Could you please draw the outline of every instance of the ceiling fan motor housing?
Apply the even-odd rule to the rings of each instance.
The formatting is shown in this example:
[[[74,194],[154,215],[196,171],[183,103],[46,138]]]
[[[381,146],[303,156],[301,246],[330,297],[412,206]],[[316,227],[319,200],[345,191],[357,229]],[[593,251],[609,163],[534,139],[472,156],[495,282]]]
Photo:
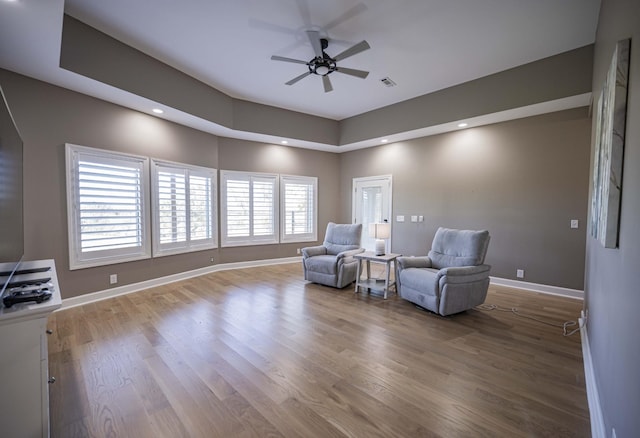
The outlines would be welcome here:
[[[314,58],[308,65],[309,71],[314,74],[322,76],[325,76],[335,71],[336,69],[336,63],[333,59],[329,58]]]
[[[328,55],[324,51],[328,46],[328,40],[324,38],[320,39],[322,50],[322,57],[316,57],[309,62],[308,65],[309,71],[314,74],[321,76],[325,76],[335,71],[336,69],[336,61]]]

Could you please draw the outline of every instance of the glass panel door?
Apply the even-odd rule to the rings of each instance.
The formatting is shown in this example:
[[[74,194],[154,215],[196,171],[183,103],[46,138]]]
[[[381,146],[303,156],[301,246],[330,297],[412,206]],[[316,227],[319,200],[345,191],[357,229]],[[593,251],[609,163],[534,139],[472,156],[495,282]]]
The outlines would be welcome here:
[[[354,178],[353,181],[354,194],[353,199],[353,212],[352,223],[363,223],[362,240],[362,246],[367,250],[373,251],[375,247],[375,239],[369,236],[369,224],[374,223],[387,221],[391,223],[391,175],[383,176],[360,178]],[[390,238],[386,243],[387,251],[391,249]]]

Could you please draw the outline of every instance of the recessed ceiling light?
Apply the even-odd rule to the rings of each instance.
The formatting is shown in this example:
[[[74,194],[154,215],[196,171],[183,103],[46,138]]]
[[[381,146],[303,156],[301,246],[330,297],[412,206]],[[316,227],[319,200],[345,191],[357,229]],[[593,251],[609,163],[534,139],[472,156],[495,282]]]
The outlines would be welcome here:
[[[281,144],[288,144],[288,141],[287,140],[283,140],[282,139]]]
[[[463,128],[468,126],[468,124],[464,122],[460,123],[457,125],[459,128]]]
[[[388,141],[388,139],[383,139],[382,138],[381,143],[387,143]]]
[[[163,110],[158,108],[154,108],[153,110],[152,108],[152,112],[158,114],[163,114],[164,112]]]

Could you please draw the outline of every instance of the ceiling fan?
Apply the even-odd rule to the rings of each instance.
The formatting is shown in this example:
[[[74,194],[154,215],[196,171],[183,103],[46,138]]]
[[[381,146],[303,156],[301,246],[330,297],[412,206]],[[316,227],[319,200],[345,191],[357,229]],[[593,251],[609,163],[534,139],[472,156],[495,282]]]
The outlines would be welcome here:
[[[370,48],[369,44],[364,40],[347,49],[334,57],[330,57],[324,50],[328,47],[328,39],[320,37],[319,31],[308,30],[306,32],[315,53],[315,57],[309,61],[300,60],[274,55],[270,58],[273,60],[307,65],[308,71],[286,82],[286,85],[292,85],[309,75],[314,74],[322,77],[325,92],[329,92],[333,90],[332,84],[328,75],[334,72],[342,73],[364,79],[368,76],[369,72],[360,70],[342,67],[338,67],[337,62],[357,54]]]

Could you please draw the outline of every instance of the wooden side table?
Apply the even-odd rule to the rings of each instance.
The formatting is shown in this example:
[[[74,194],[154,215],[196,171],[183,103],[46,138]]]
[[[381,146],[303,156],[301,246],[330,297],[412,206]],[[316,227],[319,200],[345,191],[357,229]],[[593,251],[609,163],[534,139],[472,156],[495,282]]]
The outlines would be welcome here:
[[[390,281],[391,264],[393,261],[395,269],[395,260],[402,254],[389,253],[382,255],[375,255],[375,253],[371,251],[366,251],[353,256],[358,260],[357,273],[355,287],[355,293],[358,293],[360,287],[366,288],[368,290],[380,291],[384,293],[384,299],[387,299],[388,292],[391,286],[396,287],[395,276],[393,281]],[[373,262],[385,264],[385,279],[379,279],[371,278],[371,274],[370,263]],[[361,279],[363,261],[366,261],[366,268],[367,272],[366,279]]]

